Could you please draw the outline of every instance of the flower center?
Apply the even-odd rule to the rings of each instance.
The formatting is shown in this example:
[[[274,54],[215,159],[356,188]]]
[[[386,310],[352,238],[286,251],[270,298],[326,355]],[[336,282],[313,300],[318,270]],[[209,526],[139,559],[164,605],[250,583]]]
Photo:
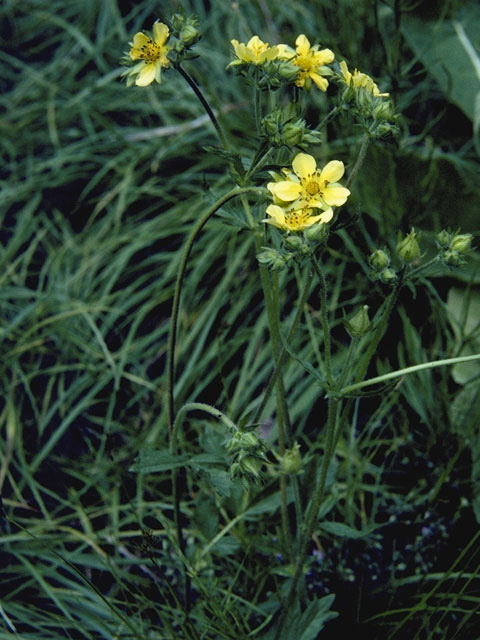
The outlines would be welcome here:
[[[148,62],[154,62],[162,57],[163,52],[162,50],[163,48],[156,44],[153,40],[149,39],[146,43],[139,47],[139,58],[140,58]]]
[[[294,60],[293,59],[293,64],[299,67],[304,71],[311,71],[314,65],[311,56],[296,56]]]
[[[305,189],[308,195],[313,196],[320,192],[320,186],[318,182],[312,181],[306,182]]]
[[[292,230],[296,230],[304,224],[306,219],[309,217],[308,211],[304,209],[300,210],[296,210],[288,211],[285,214],[285,223],[288,228]]]

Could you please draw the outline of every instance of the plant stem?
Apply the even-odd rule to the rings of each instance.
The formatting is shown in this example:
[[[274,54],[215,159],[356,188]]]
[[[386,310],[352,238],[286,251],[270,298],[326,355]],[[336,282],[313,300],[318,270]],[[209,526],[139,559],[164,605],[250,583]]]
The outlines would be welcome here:
[[[288,631],[288,625],[284,624],[290,615],[294,604],[298,583],[303,571],[303,566],[308,553],[309,545],[314,531],[319,509],[322,501],[325,488],[328,469],[334,452],[334,438],[339,407],[339,400],[335,398],[329,398],[328,407],[327,429],[325,450],[321,469],[319,482],[311,499],[307,508],[304,530],[300,553],[297,562],[296,568],[284,608],[279,621],[275,640],[279,640],[282,636],[284,630]]]
[[[310,256],[315,272],[319,280],[320,286],[321,310],[321,320],[324,338],[325,364],[327,382],[330,387],[333,385],[333,378],[331,364],[331,344],[327,313],[327,305],[326,282],[321,268],[312,250]]]
[[[179,429],[184,417],[189,411],[198,410],[208,413],[222,422],[230,429],[234,430],[238,430],[235,424],[224,414],[219,410],[211,406],[204,403],[187,403],[181,407],[176,417],[174,425],[171,434],[169,448],[170,453],[173,457],[176,453],[178,434]],[[174,508],[174,516],[178,542],[181,553],[184,557],[186,548],[185,541],[183,534],[181,519],[180,498],[180,491],[178,473],[178,469],[174,468],[171,472],[172,492],[172,496]],[[185,602],[185,610],[187,617],[190,609],[190,584],[191,580],[188,572],[184,570],[185,580],[184,598]]]
[[[359,389],[388,380],[404,376],[415,372],[434,368],[442,366],[448,366],[459,363],[472,361],[480,359],[480,354],[473,354],[475,355],[451,358],[414,365],[379,376],[357,383],[347,386],[339,390],[339,394],[343,396],[351,393]]]
[[[263,265],[259,264],[260,277],[264,296],[270,332],[274,362],[276,366],[280,358],[281,342],[278,312],[279,308],[278,293],[278,274],[273,274],[273,287],[270,281],[268,269]],[[279,450],[280,455],[285,454],[285,444],[288,437],[285,431],[285,426],[289,425],[288,410],[285,395],[285,391],[282,378],[280,377],[276,380],[277,404],[277,419]],[[287,497],[287,479],[283,474],[280,478],[281,510],[283,542],[290,556],[293,552],[293,548],[288,520]],[[262,244],[261,230],[255,228],[255,222],[246,198],[242,195],[242,200],[249,223],[254,229],[254,238],[257,255],[261,250]]]
[[[243,188],[235,188],[220,198],[217,202],[213,204],[197,222],[191,232],[184,247],[178,272],[174,293],[170,322],[170,326],[167,350],[167,383],[168,405],[167,404],[169,431],[171,436],[173,431],[175,418],[174,403],[174,386],[175,372],[174,355],[176,340],[177,327],[181,290],[186,268],[192,247],[198,235],[208,220],[228,201],[238,196],[244,196],[249,193],[258,193],[263,192],[263,189],[258,187],[245,187]]]
[[[257,411],[253,420],[254,424],[260,421],[275,384],[288,357],[288,352],[283,346],[273,373],[265,390],[262,401]],[[291,341],[295,333],[304,310],[305,305],[307,301],[310,290],[313,277],[313,272],[309,271],[307,276],[299,302],[297,306],[297,310],[292,324],[286,338],[287,343]]]
[[[387,326],[388,320],[397,300],[399,292],[403,283],[403,277],[405,272],[404,268],[400,273],[394,288],[389,297],[380,321],[359,367],[355,382],[358,383],[362,380],[367,370],[371,360],[385,332]]]
[[[223,146],[227,151],[231,148],[224,133],[213,111],[196,82],[183,68],[180,64],[176,64],[175,68],[191,87],[211,121]]]
[[[349,188],[352,184],[355,179],[357,174],[361,167],[364,161],[368,148],[370,142],[370,138],[368,134],[364,134],[361,144],[358,156],[354,166],[346,182],[345,187]]]

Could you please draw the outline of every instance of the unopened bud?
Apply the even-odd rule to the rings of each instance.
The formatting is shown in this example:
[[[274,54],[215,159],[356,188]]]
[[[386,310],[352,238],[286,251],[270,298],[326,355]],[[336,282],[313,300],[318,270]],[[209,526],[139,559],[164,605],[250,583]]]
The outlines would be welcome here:
[[[445,249],[449,247],[452,239],[452,234],[448,231],[444,229],[445,230],[443,230],[436,234],[436,240],[438,244],[440,247]]]
[[[375,104],[373,108],[373,115],[376,120],[391,121],[394,114],[392,104],[390,100],[384,100],[381,98],[377,98]]]
[[[284,257],[276,250],[271,248],[266,248],[256,256],[259,263],[266,266],[273,271],[277,271],[281,270],[286,267],[286,262]]]
[[[390,258],[388,254],[384,251],[379,248],[371,253],[368,259],[370,266],[376,271],[382,271],[390,265]]]
[[[470,250],[472,241],[472,234],[459,234],[454,236],[449,249],[456,251],[460,254],[465,254]]]
[[[187,20],[187,23],[183,27],[180,32],[180,38],[184,44],[190,46],[196,43],[200,39],[200,34],[193,24],[189,24]]]
[[[368,316],[368,305],[363,305],[350,319],[344,321],[345,326],[349,334],[353,338],[360,338],[364,336],[369,332],[371,327],[371,323]]]
[[[416,239],[416,234],[413,227],[409,234],[399,241],[396,248],[399,258],[403,260],[404,262],[409,263],[419,258],[420,254],[420,248],[418,243]]]
[[[302,469],[302,460],[298,443],[295,443],[291,449],[285,451],[284,455],[279,459],[282,472],[286,474],[299,474]]]
[[[311,243],[318,244],[325,242],[327,239],[329,234],[330,228],[328,224],[316,223],[305,229],[303,233],[306,240]]]
[[[285,237],[284,242],[285,246],[290,250],[294,251],[298,251],[302,249],[305,244],[303,238],[295,234],[296,235],[289,235]]]
[[[386,283],[390,283],[394,281],[397,277],[396,273],[393,269],[389,268],[385,268],[380,272],[379,277],[382,282]]]

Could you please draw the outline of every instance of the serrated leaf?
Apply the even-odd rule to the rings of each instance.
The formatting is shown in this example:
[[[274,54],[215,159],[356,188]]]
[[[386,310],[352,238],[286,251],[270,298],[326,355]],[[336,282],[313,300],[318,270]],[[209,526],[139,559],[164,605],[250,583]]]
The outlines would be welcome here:
[[[319,524],[320,528],[329,533],[338,537],[342,537],[352,539],[359,539],[364,538],[371,534],[375,529],[371,527],[361,530],[357,530],[349,526],[342,523],[334,522],[324,522]]]
[[[135,461],[133,465],[128,470],[142,474],[163,472],[182,467],[187,463],[187,457],[185,456],[172,455],[168,450],[147,450],[140,453],[139,457]]]
[[[238,484],[233,480],[231,478],[229,472],[221,470],[213,469],[206,469],[209,476],[210,481],[215,490],[220,494],[226,497],[230,497],[232,488]]]

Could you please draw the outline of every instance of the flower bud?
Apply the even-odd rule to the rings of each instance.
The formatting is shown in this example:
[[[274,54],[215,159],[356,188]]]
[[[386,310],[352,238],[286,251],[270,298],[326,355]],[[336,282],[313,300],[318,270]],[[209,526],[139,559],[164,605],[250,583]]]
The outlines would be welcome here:
[[[294,82],[298,74],[298,67],[290,62],[284,61],[278,64],[277,72],[280,78],[285,81],[289,83]]]
[[[360,338],[364,336],[369,332],[371,327],[371,323],[368,316],[368,305],[363,305],[350,319],[344,321],[345,326],[349,334],[353,338]]]
[[[303,234],[306,240],[314,244],[319,244],[327,241],[330,229],[330,227],[328,224],[316,223],[304,230]]]
[[[445,249],[449,247],[452,239],[452,234],[448,231],[444,229],[445,230],[443,230],[436,234],[436,240],[440,248],[444,248]]]
[[[286,145],[292,147],[298,145],[302,141],[304,134],[304,124],[300,119],[294,123],[287,123],[283,130],[283,139]]]
[[[459,252],[451,249],[449,249],[444,252],[442,256],[442,260],[445,265],[454,267],[459,266],[466,263],[465,262]]]
[[[281,469],[284,474],[292,475],[296,475],[300,473],[302,469],[302,460],[299,446],[296,441],[291,449],[285,451],[284,455],[279,458],[280,464]]]
[[[384,250],[378,249],[371,253],[368,259],[370,265],[375,271],[379,272],[383,270],[388,267],[389,267],[390,263],[390,257]]]
[[[397,278],[397,274],[396,273],[393,269],[389,268],[385,268],[380,272],[379,277],[381,281],[387,284],[392,282]]]
[[[180,34],[180,38],[185,45],[191,46],[197,42],[200,38],[200,34],[193,24],[188,22],[181,28]]]
[[[409,263],[419,258],[420,254],[420,248],[415,236],[416,236],[414,229],[412,228],[411,232],[398,242],[396,248],[397,254],[402,261]]]
[[[373,116],[375,120],[390,121],[392,120],[394,113],[392,104],[390,100],[384,100],[381,98],[377,98],[375,104],[373,108]]]
[[[259,263],[266,266],[273,271],[278,271],[283,269],[286,265],[286,261],[284,257],[276,250],[271,248],[265,248],[261,253],[257,254],[257,259]]]
[[[472,238],[472,234],[456,234],[450,244],[450,249],[456,251],[460,254],[465,254],[470,250],[471,246]]]
[[[284,243],[287,249],[294,251],[298,251],[302,249],[304,245],[304,241],[303,238],[295,234],[296,235],[287,235],[284,240]]]

